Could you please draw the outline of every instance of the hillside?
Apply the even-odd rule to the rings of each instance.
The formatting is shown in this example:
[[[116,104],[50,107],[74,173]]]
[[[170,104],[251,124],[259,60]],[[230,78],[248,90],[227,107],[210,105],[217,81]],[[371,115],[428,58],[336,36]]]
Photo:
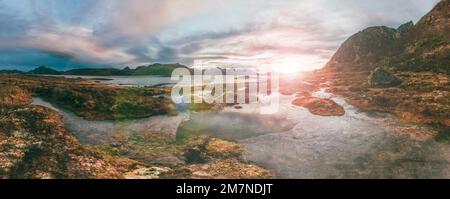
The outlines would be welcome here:
[[[135,69],[133,69],[126,67],[122,69],[112,68],[86,68],[74,69],[66,71],[57,71],[51,68],[43,66],[37,68],[32,70],[28,72],[32,74],[47,75],[69,75],[92,76],[138,76],[153,75],[164,76],[166,77],[171,76],[173,70],[180,67],[187,68],[186,66],[179,64],[161,64],[157,63],[152,65],[144,66],[140,66]]]
[[[328,86],[327,90],[346,97],[347,102],[363,110],[370,111],[386,112],[394,114],[403,121],[438,126],[444,132],[449,132],[450,120],[450,83],[449,79],[450,69],[450,0],[442,0],[427,14],[419,20],[417,24],[409,22],[395,29],[383,26],[371,27],[357,33],[344,42],[324,68],[315,73],[322,83]]]
[[[109,68],[84,68],[82,69],[75,69],[62,72],[62,74],[67,75],[93,76],[116,76],[129,75],[124,73],[123,72],[123,71],[119,69]]]
[[[154,64],[152,65],[146,66],[142,66],[138,67],[134,70],[131,71],[131,75],[154,75],[167,76],[171,76],[173,70],[177,68],[182,67],[186,68],[187,67],[179,64]]]
[[[450,73],[450,11],[450,0],[443,0],[431,11],[414,25],[411,21],[395,29],[384,26],[371,27],[357,33],[345,41],[326,65],[324,69],[327,71],[369,71],[379,67],[387,67],[394,70],[411,71],[426,71]]]
[[[44,66],[40,66],[40,67],[34,69],[30,71],[29,72],[29,73],[36,74],[55,75],[58,75],[62,73],[58,71],[48,67]]]

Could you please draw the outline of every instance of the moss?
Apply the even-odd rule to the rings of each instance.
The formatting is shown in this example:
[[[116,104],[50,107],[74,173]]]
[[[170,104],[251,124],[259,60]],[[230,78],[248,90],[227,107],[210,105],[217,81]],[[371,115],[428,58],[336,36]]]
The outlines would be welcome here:
[[[205,153],[209,156],[215,157],[218,158],[227,158],[238,157],[242,155],[243,150],[242,145],[241,145],[237,143],[218,139],[212,138],[208,143],[205,148]]]
[[[448,144],[450,144],[450,127],[436,126],[435,127],[435,128],[439,133],[437,137],[436,136],[436,141]]]

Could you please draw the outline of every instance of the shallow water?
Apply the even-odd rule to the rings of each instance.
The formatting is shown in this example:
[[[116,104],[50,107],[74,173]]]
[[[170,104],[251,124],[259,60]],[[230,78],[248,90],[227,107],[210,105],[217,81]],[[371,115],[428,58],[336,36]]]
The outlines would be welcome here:
[[[381,114],[377,113],[369,114],[361,112],[347,103],[341,97],[334,97],[322,90],[312,95],[319,97],[330,98],[344,107],[346,115],[338,117],[324,117],[311,114],[308,110],[292,105],[293,96],[281,96],[279,111],[272,114],[259,114],[258,105],[250,104],[244,104],[241,109],[229,107],[220,112],[184,113],[177,117],[159,116],[145,119],[120,122],[102,121],[88,121],[59,109],[66,125],[72,131],[85,143],[104,144],[110,142],[111,134],[118,131],[129,133],[144,131],[162,131],[174,135],[180,135],[192,133],[206,133],[220,138],[238,141],[245,146],[244,158],[257,164],[270,169],[274,172],[276,178],[450,178],[450,147],[446,144],[437,142],[433,140],[421,141],[414,140],[393,130],[406,124],[399,124],[396,118],[388,114]],[[34,104],[51,107],[51,105],[35,97]]]
[[[176,116],[155,116],[148,118],[123,121],[88,121],[70,112],[55,107],[49,103],[39,98],[33,98],[33,104],[48,107],[57,111],[62,115],[63,121],[68,129],[75,134],[82,143],[95,144],[109,144],[114,142],[113,136],[119,133],[127,134],[158,133],[163,133],[175,136],[178,128],[182,121],[186,120],[188,117],[187,113]]]
[[[107,84],[111,84],[119,86],[141,87],[145,86],[168,85],[176,83],[176,82],[171,81],[170,77],[154,76],[89,76],[67,75],[49,75],[52,76],[56,76],[68,78],[79,78],[93,80],[103,83]]]

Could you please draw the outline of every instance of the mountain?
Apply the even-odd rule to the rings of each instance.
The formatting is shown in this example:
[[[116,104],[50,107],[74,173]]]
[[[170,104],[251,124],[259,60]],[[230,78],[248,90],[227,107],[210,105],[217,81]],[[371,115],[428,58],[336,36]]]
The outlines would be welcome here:
[[[387,67],[396,70],[419,71],[428,71],[441,72],[450,74],[450,8],[450,0],[442,0],[427,14],[418,21],[415,25],[411,22],[402,25],[395,29],[384,26],[371,27],[359,32],[352,36],[344,42],[324,68],[324,70],[331,71],[370,71],[378,67]]]
[[[156,75],[167,76],[171,76],[172,72],[174,69],[182,67],[186,68],[188,67],[178,64],[162,64],[156,63],[158,64],[155,64],[147,66],[142,66],[138,67],[133,71],[130,73],[133,75]]]
[[[152,65],[144,66],[140,66],[135,69],[133,69],[126,67],[122,69],[110,68],[86,68],[74,69],[66,71],[57,71],[53,69],[43,66],[37,68],[33,70],[29,71],[29,73],[34,74],[59,75],[69,75],[92,76],[137,76],[152,75],[167,76],[165,77],[171,76],[173,70],[177,68],[189,68],[185,66],[180,64],[161,64],[157,63]]]
[[[443,0],[436,5],[431,11],[419,20],[402,42],[402,47],[403,51],[399,57],[398,66],[401,69],[407,69],[417,71],[437,71],[449,74],[450,68],[450,0]]]
[[[427,14],[418,21],[415,25],[411,22],[406,23],[395,29],[383,26],[371,27],[355,34],[344,42],[324,68],[315,72],[318,78],[328,85],[327,89],[333,93],[345,97],[347,103],[364,111],[372,111],[392,113],[405,123],[423,124],[437,126],[442,136],[449,136],[450,120],[450,77],[450,0],[442,0]]]
[[[54,75],[58,75],[62,73],[58,71],[48,67],[44,66],[40,66],[40,67],[34,69],[30,71],[29,72],[29,73],[33,74],[37,74]]]
[[[15,70],[0,70],[0,74],[10,74],[21,73],[25,73],[23,71]]]
[[[88,75],[95,76],[118,76],[127,75],[122,72],[122,70],[113,68],[84,68],[80,69],[76,69],[70,70],[63,72],[64,75],[78,75],[83,76],[85,75],[90,76]]]

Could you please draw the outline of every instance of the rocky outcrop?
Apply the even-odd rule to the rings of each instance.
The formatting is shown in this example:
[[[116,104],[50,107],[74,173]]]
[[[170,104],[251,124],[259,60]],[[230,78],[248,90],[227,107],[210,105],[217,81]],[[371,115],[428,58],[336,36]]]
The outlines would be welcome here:
[[[323,116],[341,116],[345,114],[345,111],[342,106],[339,105],[335,102],[329,99],[318,98],[314,97],[306,97],[302,98],[298,98],[291,103],[297,106],[301,106],[306,108],[313,114]]]
[[[427,14],[419,20],[417,24],[412,29],[401,41],[402,50],[394,61],[392,66],[401,70],[422,71],[429,71],[440,72],[450,74],[450,53],[450,4],[450,0],[442,0]]]
[[[0,87],[0,106],[3,105],[23,105],[30,104],[32,100],[31,99],[31,95],[27,92],[17,86],[12,86],[5,84],[1,84]]]
[[[399,26],[397,29],[398,35],[399,33],[398,37],[404,36],[410,32],[414,27],[414,23],[411,21],[408,22]]]
[[[2,138],[0,144],[0,178],[115,178],[121,175],[108,163],[99,156],[86,150],[80,145],[75,137],[67,131],[63,125],[59,115],[53,111],[42,107],[34,106],[26,106],[4,107],[0,107],[0,114],[2,118],[0,121],[0,137]]]
[[[30,92],[35,96],[42,98],[60,107],[73,112],[77,115],[90,120],[109,120],[133,118],[143,118],[155,115],[167,114],[172,115],[176,114],[175,106],[169,97],[170,89],[166,88],[128,88],[118,87],[97,83],[93,81],[80,79],[69,79],[61,77],[53,77],[22,75],[0,75],[0,84],[7,85],[14,85]]]
[[[146,179],[167,178],[271,178],[271,172],[255,165],[244,162],[241,158],[243,147],[237,143],[201,136],[190,137],[185,140],[178,140],[172,135],[150,131],[139,134],[124,135],[120,134],[116,135],[116,142],[109,145],[86,145],[80,144],[77,138],[65,128],[60,116],[56,111],[43,107],[30,105],[32,95],[16,86],[3,85],[0,99],[0,178],[30,178],[34,179],[51,178],[102,178]],[[196,158],[203,161],[191,161]]]
[[[67,131],[62,122],[60,115],[56,112],[47,108],[28,105],[31,101],[30,95],[26,92],[15,86],[7,86],[3,85],[0,101],[0,178],[116,178],[122,176],[111,164],[104,160],[99,155],[85,149],[70,132]]]
[[[242,160],[243,146],[234,142],[222,140],[214,138],[209,139],[208,137],[201,136],[192,140],[188,152],[191,159],[200,160],[202,161],[190,161],[191,163],[182,166],[167,175],[172,178],[183,178],[206,179],[264,179],[272,177],[272,173],[268,170]],[[193,158],[192,155],[198,156]]]
[[[369,74],[369,78],[368,82],[370,86],[375,87],[387,87],[396,86],[400,84],[401,84],[401,80],[399,79],[394,75],[381,68],[377,68]]]
[[[380,62],[386,62],[385,58],[390,56],[396,48],[395,46],[398,39],[396,35],[398,30],[383,26],[379,26],[377,27],[370,27],[352,36],[344,42],[326,65],[324,69],[328,71],[349,71],[353,72],[358,71],[369,71],[378,67]]]
[[[383,26],[373,27],[368,28],[352,36],[344,42],[324,68],[327,71],[343,72],[370,71],[382,66],[388,66],[393,69],[399,70],[418,71],[429,71],[450,73],[450,62],[448,58],[450,55],[450,24],[450,15],[448,11],[450,8],[450,0],[442,0],[433,10],[426,15],[415,25],[411,22],[402,25],[396,29]]]
[[[242,155],[243,151],[243,147],[239,144],[233,142],[212,138],[208,143],[205,148],[205,153],[209,156],[219,158],[227,158],[238,157]]]
[[[407,122],[448,127],[450,123],[450,98],[449,82],[450,66],[450,33],[450,11],[450,0],[441,0],[428,14],[423,17],[414,26],[410,21],[396,29],[385,27],[372,27],[356,34],[343,43],[336,53],[323,69],[315,73],[318,79],[329,82],[327,90],[345,97],[348,103],[366,111],[376,111],[393,113],[403,121]],[[383,70],[377,69],[383,67]],[[398,79],[402,81],[401,85]]]

